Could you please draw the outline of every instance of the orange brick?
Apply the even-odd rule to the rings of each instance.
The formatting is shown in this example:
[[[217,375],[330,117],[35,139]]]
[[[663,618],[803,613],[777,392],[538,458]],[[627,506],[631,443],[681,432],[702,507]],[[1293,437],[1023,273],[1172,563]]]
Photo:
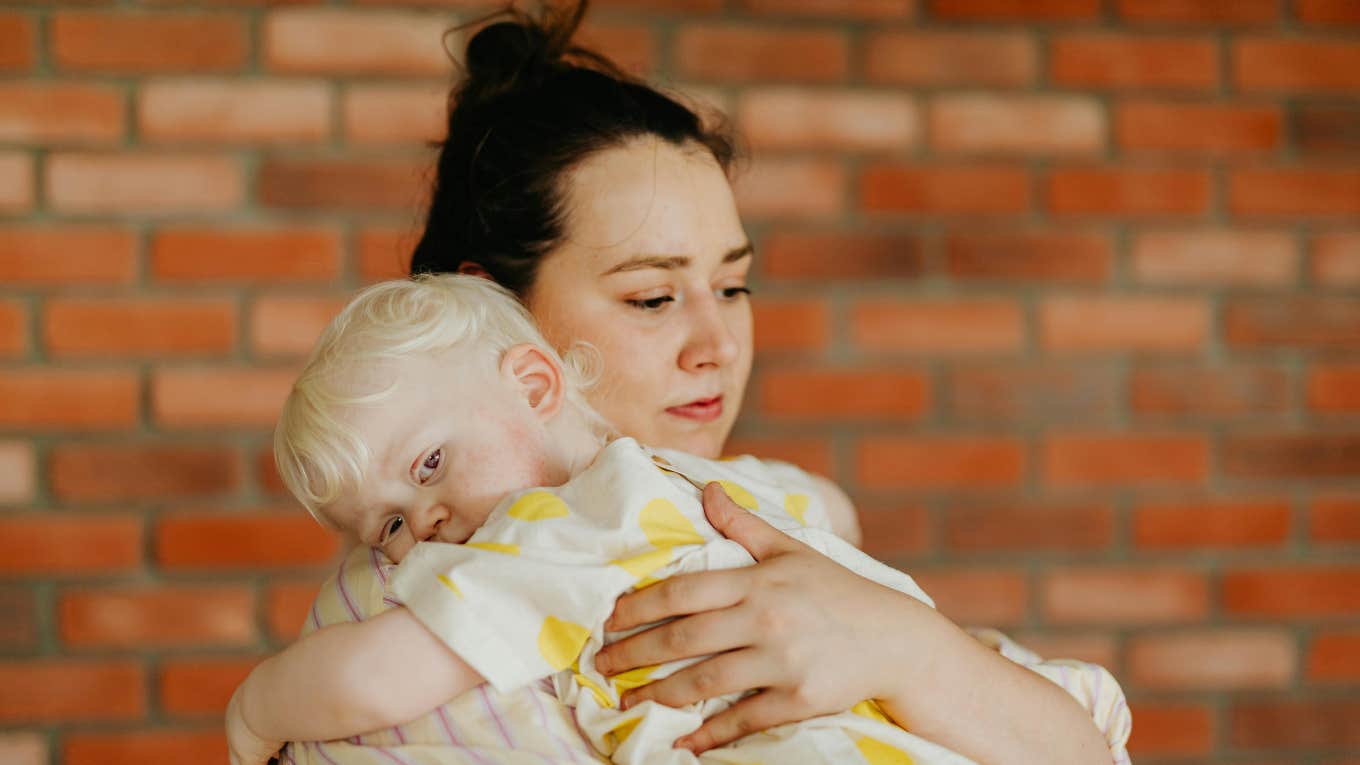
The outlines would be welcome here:
[[[1171,755],[1189,756],[1209,754],[1214,746],[1214,718],[1208,706],[1173,703],[1147,704],[1131,704],[1131,712],[1139,722],[1129,741],[1130,752],[1136,756]]]
[[[441,139],[446,135],[447,87],[427,85],[355,85],[346,89],[342,102],[342,121],[344,134],[347,141],[354,144],[413,144],[424,145]]]
[[[868,212],[931,215],[1017,215],[1028,211],[1031,206],[1030,178],[1023,167],[1010,165],[955,165],[911,166],[887,164],[869,165],[862,173],[859,189],[860,206]]]
[[[866,350],[921,353],[966,354],[1015,352],[1021,349],[1025,336],[1020,306],[1011,300],[974,299],[901,302],[862,301],[853,308],[851,317],[853,342]]]
[[[1115,252],[1107,234],[1058,231],[975,232],[971,231],[950,232],[944,244],[950,276],[963,280],[995,280],[1002,283],[1027,282],[1083,283],[1102,283],[1109,280]]]
[[[1248,689],[1283,688],[1293,681],[1297,665],[1292,634],[1282,629],[1244,629],[1238,628],[1134,636],[1130,643],[1125,681],[1137,686],[1161,690],[1218,689]]]
[[[1009,0],[929,0],[930,12],[935,18],[972,21],[1067,21],[1094,20],[1100,16],[1100,0],[1028,0],[1020,4]]]
[[[1155,284],[1287,286],[1294,282],[1299,256],[1293,235],[1284,231],[1197,230],[1193,231],[1157,231],[1138,233],[1133,242],[1132,264],[1135,277],[1141,282]]]
[[[162,281],[233,281],[274,283],[296,281],[333,281],[340,275],[340,233],[332,228],[228,228],[172,227],[159,230],[152,236],[150,271],[156,279]]]
[[[1338,565],[1327,567],[1319,566],[1227,571],[1222,576],[1222,603],[1226,613],[1239,616],[1252,616],[1274,619],[1325,616],[1353,616],[1360,612],[1360,567]]]
[[[1360,348],[1360,299],[1317,297],[1269,299],[1239,299],[1228,302],[1224,308],[1224,336],[1228,344],[1240,348],[1302,348],[1339,350]]]
[[[847,178],[844,167],[836,160],[780,157],[776,158],[757,158],[736,180],[734,187],[738,207],[743,217],[750,219],[762,219],[786,217],[801,219],[836,216],[845,209]]]
[[[632,11],[643,10],[659,14],[677,14],[710,15],[723,9],[724,0],[601,0],[591,6],[615,10],[625,10]]]
[[[1117,144],[1125,151],[1154,154],[1190,154],[1216,156],[1275,152],[1283,145],[1283,114],[1279,108],[1271,105],[1249,106],[1206,104],[1189,104],[1159,101],[1135,101],[1118,106],[1115,116],[1115,131]]]
[[[28,349],[29,324],[27,307],[19,301],[0,301],[0,357],[16,357],[24,355]],[[0,388],[5,384],[0,380]]]
[[[1158,484],[1187,484],[1204,483],[1208,475],[1209,446],[1205,437],[1200,435],[1121,433],[1095,434],[1059,433],[1046,436],[1043,448],[1043,473],[1045,482],[1051,486],[1078,487]]]
[[[1294,94],[1299,92],[1354,93],[1360,90],[1360,43],[1347,40],[1310,39],[1246,38],[1236,40],[1232,47],[1233,79],[1237,87],[1246,92],[1270,92]]]
[[[81,647],[94,646],[132,648],[160,646],[245,645],[256,639],[253,592],[245,586],[203,586],[177,585],[156,587],[80,589],[63,591],[57,603],[59,634],[64,644]]]
[[[1300,105],[1296,110],[1293,125],[1294,142],[1303,157],[1329,158],[1336,155],[1353,155],[1360,150],[1360,111],[1352,107],[1337,107],[1330,105]]]
[[[165,428],[240,427],[270,428],[276,421],[297,374],[294,369],[248,369],[196,368],[192,369],[161,369],[153,373],[151,380],[151,409],[156,423]]]
[[[1255,480],[1284,479],[1348,478],[1360,471],[1360,436],[1344,433],[1253,433],[1245,435],[1229,435],[1221,440],[1219,465],[1225,475]]]
[[[858,232],[805,232],[777,230],[761,244],[757,262],[767,276],[778,279],[803,280],[845,280],[911,278],[922,276],[925,268],[923,248],[919,236],[908,234]]]
[[[357,252],[359,273],[364,282],[374,282],[386,279],[403,278],[408,275],[413,252],[420,238],[421,231],[412,227],[401,228],[383,227],[362,229],[357,235],[355,245]]]
[[[362,10],[315,8],[275,9],[264,19],[262,49],[264,66],[276,72],[345,75],[444,76],[451,72],[451,62],[443,47],[444,33],[450,24],[444,16],[399,10]],[[456,38],[447,41],[452,51],[461,48]]]
[[[856,480],[867,487],[927,490],[959,490],[1017,487],[1023,479],[1025,464],[1023,444],[1012,438],[978,436],[862,437],[855,450]]]
[[[258,184],[260,202],[266,206],[304,210],[400,211],[405,212],[423,208],[429,182],[430,164],[427,160],[383,159],[353,159],[267,158],[261,165]]]
[[[218,496],[235,488],[240,479],[241,467],[238,455],[230,448],[173,444],[81,444],[67,443],[55,447],[50,458],[50,480],[53,493],[62,500],[107,502],[137,499],[162,499],[170,497]]]
[[[7,731],[0,734],[0,760],[10,765],[47,765],[51,762],[45,734],[34,731]]]
[[[63,737],[63,765],[140,765],[153,762],[200,763],[228,761],[228,751],[224,732],[219,724],[203,730],[155,730],[124,733],[101,732],[69,733]]]
[[[987,552],[1010,551],[1027,553],[1040,550],[1095,550],[1109,547],[1113,539],[1114,517],[1111,507],[1099,505],[1031,504],[951,506],[945,514],[944,539],[949,549],[964,552]]]
[[[213,154],[192,155],[138,154],[57,154],[49,156],[45,174],[46,196],[50,205],[61,212],[85,214],[200,212],[222,212],[236,208],[244,202],[244,185],[241,168],[235,158]]]
[[[1109,419],[1116,410],[1122,384],[1109,366],[1042,364],[1038,365],[994,364],[955,365],[950,371],[942,398],[949,416],[965,422],[1078,422],[1086,424]]]
[[[7,284],[22,286],[53,286],[88,283],[93,284],[129,284],[135,279],[137,238],[131,229],[99,226],[25,224],[0,226],[0,280]]]
[[[913,17],[916,0],[743,0],[744,7],[751,12],[763,14],[798,16],[825,16],[837,19],[855,18],[905,20]]]
[[[1043,609],[1047,618],[1060,623],[1110,623],[1142,625],[1202,620],[1208,614],[1209,592],[1205,576],[1200,572],[1182,568],[1164,567],[1158,568],[1141,567],[1137,568],[1070,568],[1054,570],[1044,576],[1042,584]]]
[[[256,481],[263,493],[276,495],[292,499],[278,472],[273,455],[272,446],[268,446],[256,454],[254,462]]]
[[[917,505],[898,505],[866,504],[855,501],[861,529],[863,550],[868,554],[880,559],[919,554],[929,549],[931,545],[930,518],[925,507]]]
[[[1312,681],[1331,682],[1360,681],[1360,630],[1334,630],[1322,632],[1314,636],[1308,647],[1306,675]]]
[[[792,463],[812,473],[829,477],[835,475],[831,446],[826,438],[813,437],[745,436],[738,433],[726,443],[723,454],[727,456],[756,455],[763,459],[775,459]]]
[[[1275,699],[1264,701],[1236,701],[1229,710],[1230,746],[1239,749],[1297,750],[1301,749],[1355,751],[1360,745],[1360,727],[1353,723],[1360,718],[1360,702],[1347,698],[1297,700]]]
[[[265,595],[265,614],[270,636],[279,641],[290,642],[296,638],[308,618],[312,604],[319,590],[320,582],[309,580],[294,582],[274,582],[269,585]]]
[[[308,353],[325,325],[343,308],[345,301],[341,298],[323,298],[271,296],[258,298],[253,305],[250,314],[250,334],[252,348],[256,354],[295,356]]]
[[[247,64],[249,52],[248,32],[244,17],[222,13],[64,11],[53,14],[50,20],[51,57],[58,68],[70,71],[143,73],[152,72],[215,72],[240,70]]]
[[[1309,371],[1307,379],[1307,391],[1308,405],[1313,409],[1326,412],[1360,412],[1360,364],[1314,364]]]
[[[1311,24],[1328,25],[1347,25],[1360,24],[1360,8],[1348,0],[1299,0],[1295,5],[1295,11],[1300,21]]]
[[[1118,0],[1117,11],[1121,18],[1129,22],[1163,24],[1244,25],[1270,24],[1278,21],[1278,3],[1274,0],[1234,0],[1230,2],[1206,2],[1202,0]]]
[[[1117,667],[1118,659],[1115,641],[1109,632],[1088,633],[1084,631],[1076,633],[1020,633],[1012,635],[1019,643],[1043,657],[1054,658],[1067,658],[1097,664],[1103,667]]]
[[[849,44],[842,32],[825,29],[787,29],[729,25],[703,24],[683,27],[676,34],[673,53],[678,74],[684,77],[727,82],[780,81],[819,83],[837,82],[845,79],[849,70]]]
[[[761,411],[772,417],[806,419],[827,419],[912,420],[921,418],[928,409],[930,401],[929,383],[925,375],[918,371],[864,368],[849,370],[822,368],[811,369],[768,368],[761,371],[757,395]]]
[[[1110,216],[1202,216],[1208,213],[1211,199],[1211,179],[1205,171],[1193,169],[1105,168],[1066,168],[1053,171],[1046,180],[1048,209],[1056,215]]]
[[[123,96],[118,88],[89,84],[61,83],[57,84],[15,82],[0,84],[0,101],[6,104],[5,113],[0,118],[0,141],[48,145],[67,143],[95,144],[116,142],[122,139],[124,117]]]
[[[1348,168],[1321,168],[1317,169],[1239,169],[1229,173],[1227,190],[1229,207],[1235,215],[1279,218],[1318,217],[1352,221],[1360,214],[1360,171]]]
[[[1134,509],[1131,528],[1132,540],[1139,548],[1164,549],[1280,547],[1286,543],[1291,525],[1291,508],[1286,500],[1241,501],[1225,500],[1164,502],[1143,505]]]
[[[35,177],[32,157],[25,153],[14,151],[0,151],[0,212],[24,212],[34,205],[34,193]]]
[[[244,681],[252,668],[261,661],[256,658],[206,659],[194,658],[162,661],[159,682],[159,696],[162,707],[168,714],[179,716],[210,716],[221,719],[234,689]]]
[[[7,723],[28,722],[67,722],[77,720],[137,720],[145,714],[147,706],[146,679],[141,663],[135,660],[82,661],[44,658],[0,662],[0,676],[7,678],[0,686],[0,720]]]
[[[28,503],[36,496],[36,485],[37,459],[32,442],[16,441],[0,441],[0,504],[11,505]]]
[[[786,88],[745,90],[737,100],[736,122],[743,136],[754,149],[831,149],[847,151],[904,150],[916,144],[920,132],[918,111],[913,101],[906,95],[891,93],[826,92]]]
[[[603,54],[626,71],[645,79],[654,71],[657,55],[655,33],[652,25],[645,23],[627,23],[586,21],[578,31],[574,41]]]
[[[1360,285],[1360,233],[1335,233],[1319,235],[1314,239],[1310,254],[1311,277],[1316,283],[1328,286]]]
[[[1349,543],[1360,542],[1360,498],[1329,497],[1315,499],[1311,508],[1310,521],[1310,536],[1315,542],[1328,543]]]
[[[138,372],[84,371],[29,368],[8,372],[0,380],[0,427],[51,430],[96,430],[129,429],[137,424],[140,411],[141,387]]]
[[[37,514],[8,514],[0,518],[0,527],[6,539],[25,539],[27,543],[0,561],[0,573],[8,575],[53,575],[131,572],[140,568],[142,557],[142,518],[134,515],[84,514],[44,512]]]
[[[1235,365],[1224,367],[1152,367],[1135,369],[1130,378],[1129,388],[1131,406],[1136,414],[1170,416],[1200,419],[1224,419],[1286,413],[1291,408],[1292,392],[1291,378],[1287,370],[1277,367]]]
[[[1040,307],[1039,321],[1042,346],[1050,352],[1104,352],[1111,351],[1169,353],[1198,351],[1205,346],[1209,332],[1209,307],[1204,299],[1191,297],[1112,297],[1055,297],[1044,300]]]
[[[966,33],[930,32],[875,32],[868,36],[865,51],[865,75],[870,82],[886,84],[926,86],[975,86],[999,88],[1021,88],[1035,83],[1038,71],[1038,50],[1033,39],[1023,33],[971,31]]]
[[[1102,33],[1074,33],[1055,37],[1050,44],[1049,64],[1052,81],[1059,86],[1082,88],[1192,91],[1203,91],[1217,88],[1219,84],[1218,46],[1209,37],[1131,36]],[[1167,66],[1168,61],[1176,61],[1176,66]]]
[[[0,15],[0,71],[16,71],[30,68],[36,60],[36,46],[37,36],[32,19],[19,13],[6,12]]]
[[[304,81],[293,82],[208,80],[153,81],[142,86],[137,113],[140,136],[144,141],[163,142],[263,143],[316,143],[328,138],[331,106],[330,90],[325,83]]]
[[[957,624],[1013,625],[1022,622],[1028,609],[1030,589],[1024,574],[1018,570],[922,570],[913,572],[914,578],[931,596],[940,612]]]
[[[328,564],[338,551],[338,539],[300,509],[290,509],[285,512],[178,513],[161,517],[154,530],[156,557],[161,566],[178,570],[248,569],[312,566]]]
[[[1096,100],[1081,96],[1008,96],[963,94],[938,96],[932,101],[929,112],[930,144],[939,153],[997,154],[1024,157],[1040,154],[1071,156],[1094,155],[1104,151],[1107,131],[1104,111]]]
[[[219,355],[229,352],[235,345],[236,308],[232,301],[224,299],[167,298],[113,299],[62,298],[48,301],[42,316],[44,344],[50,353],[59,357],[198,355]]]
[[[823,350],[829,345],[830,331],[830,307],[824,299],[777,299],[761,298],[753,301],[754,329],[754,345],[762,355],[791,351],[809,352]]]

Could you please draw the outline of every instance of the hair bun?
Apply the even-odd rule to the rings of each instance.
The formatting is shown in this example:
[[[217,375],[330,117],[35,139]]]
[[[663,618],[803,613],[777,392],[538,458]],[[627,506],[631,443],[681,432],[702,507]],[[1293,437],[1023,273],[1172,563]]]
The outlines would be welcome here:
[[[527,72],[542,69],[552,58],[548,36],[541,27],[531,21],[502,21],[485,27],[476,33],[469,42],[466,51],[466,66],[469,79],[495,89],[497,85],[508,85]]]

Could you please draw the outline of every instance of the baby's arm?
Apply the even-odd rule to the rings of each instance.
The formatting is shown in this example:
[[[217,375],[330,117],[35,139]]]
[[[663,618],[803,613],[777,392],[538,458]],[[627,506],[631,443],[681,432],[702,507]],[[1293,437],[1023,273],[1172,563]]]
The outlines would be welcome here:
[[[481,676],[456,655],[405,608],[393,608],[373,618],[360,622],[324,627],[256,666],[236,693],[228,717],[228,732],[234,727],[266,742],[336,739],[404,723],[483,683]],[[242,751],[243,763],[255,762]]]

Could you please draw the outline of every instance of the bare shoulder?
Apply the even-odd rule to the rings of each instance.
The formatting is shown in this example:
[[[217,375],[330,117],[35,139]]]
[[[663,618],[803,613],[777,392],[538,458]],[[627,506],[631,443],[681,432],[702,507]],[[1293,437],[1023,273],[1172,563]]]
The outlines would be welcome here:
[[[813,479],[822,499],[826,514],[834,532],[839,536],[857,547],[861,546],[862,536],[856,511],[850,499],[840,487],[829,479],[816,474],[809,474]]]

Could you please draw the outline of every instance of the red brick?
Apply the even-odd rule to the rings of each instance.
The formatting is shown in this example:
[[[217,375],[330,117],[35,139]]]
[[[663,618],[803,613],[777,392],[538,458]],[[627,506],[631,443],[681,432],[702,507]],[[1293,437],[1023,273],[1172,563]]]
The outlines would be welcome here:
[[[1229,207],[1234,215],[1280,218],[1319,217],[1353,220],[1360,215],[1360,170],[1329,169],[1238,169],[1229,174],[1227,190]]]
[[[1233,79],[1237,87],[1244,92],[1272,92],[1294,94],[1301,92],[1354,93],[1360,90],[1360,43],[1343,40],[1311,39],[1248,38],[1236,40],[1232,47]]]
[[[1297,671],[1293,637],[1284,629],[1251,629],[1237,628],[1136,636],[1130,642],[1125,683],[1159,690],[1284,688],[1292,681]]]
[[[1209,598],[1208,585],[1202,573],[1190,569],[1167,567],[1156,568],[1141,567],[1104,569],[1086,568],[1057,569],[1045,575],[1042,586],[1043,609],[1047,618],[1057,623],[1114,623],[1143,625],[1201,620],[1208,614]]]
[[[1203,216],[1209,212],[1212,194],[1211,179],[1206,171],[1194,169],[1170,168],[1066,168],[1052,171],[1047,180],[1046,191],[1048,210],[1057,215],[1108,216]]]
[[[1206,37],[1177,37],[1130,36],[1101,33],[1075,33],[1055,37],[1050,44],[1050,74],[1054,84],[1066,87],[1112,89],[1203,91],[1217,88],[1219,84],[1218,50],[1215,41]],[[1168,61],[1174,61],[1176,66],[1167,66]]]
[[[986,552],[1009,551],[1029,553],[1040,550],[1095,550],[1109,547],[1113,539],[1114,517],[1111,507],[1098,505],[1028,504],[949,507],[944,520],[944,540],[949,549],[961,552]]]
[[[1278,3],[1274,0],[1118,0],[1117,11],[1122,20],[1139,23],[1203,25],[1263,25],[1277,22],[1279,13]]]
[[[930,12],[935,18],[972,21],[1071,21],[1094,20],[1100,16],[1100,0],[1027,0],[1021,4],[1008,0],[929,0]]]
[[[1295,4],[1295,12],[1299,20],[1308,24],[1331,25],[1351,25],[1360,24],[1360,7],[1350,0],[1298,0]]]
[[[1097,664],[1103,667],[1117,667],[1118,658],[1115,640],[1109,632],[1046,633],[1021,633],[1011,635],[1023,646],[1046,658],[1067,658]]]
[[[345,303],[342,298],[326,298],[270,296],[257,298],[250,311],[250,333],[252,350],[257,354],[292,356],[303,355],[309,352],[324,326],[341,310]]]
[[[342,120],[344,136],[351,144],[407,144],[426,145],[431,142],[440,140],[446,135],[447,87],[427,85],[370,85],[356,84],[347,88],[342,97]]]
[[[359,274],[366,283],[407,276],[413,252],[420,238],[421,231],[410,227],[404,228],[383,227],[362,229],[356,237],[355,248],[357,252]]]
[[[938,610],[955,623],[966,625],[977,624],[995,626],[1013,625],[1022,622],[1029,607],[1030,588],[1023,572],[1003,570],[928,570],[914,571],[913,576],[934,601]]]
[[[165,568],[180,570],[246,569],[310,566],[329,563],[338,551],[338,539],[300,509],[290,509],[285,512],[178,513],[161,517],[154,531],[156,559]]]
[[[1210,326],[1209,305],[1201,297],[1109,297],[1052,297],[1041,302],[1039,319],[1042,346],[1050,352],[1100,352],[1117,351],[1147,353],[1195,352],[1203,348],[1208,338]]]
[[[451,70],[451,62],[442,45],[449,22],[443,16],[398,10],[380,11],[318,8],[276,9],[265,17],[262,29],[262,60],[266,67],[277,72],[342,75],[446,76]],[[458,40],[449,40],[451,49],[459,49]]]
[[[36,60],[36,45],[37,37],[32,19],[19,13],[6,12],[0,15],[0,71],[17,71],[31,68]]]
[[[606,9],[634,11],[644,10],[650,13],[665,14],[709,15],[723,9],[725,0],[602,0],[591,5]],[[481,0],[475,0],[479,5]]]
[[[1291,523],[1291,510],[1287,500],[1237,501],[1223,499],[1215,500],[1152,503],[1136,507],[1132,519],[1131,533],[1134,544],[1143,549],[1245,548],[1285,545],[1287,541]]]
[[[22,302],[5,300],[0,302],[0,357],[16,357],[24,355],[28,350],[29,322],[27,308]],[[4,384],[1,380],[0,387]]]
[[[32,500],[36,493],[36,482],[37,460],[33,444],[28,441],[0,441],[0,504],[23,504]]]
[[[1231,746],[1242,749],[1314,749],[1353,750],[1360,745],[1360,726],[1355,725],[1355,720],[1360,719],[1360,701],[1343,698],[1333,699],[1238,701],[1231,706],[1229,721]]]
[[[845,209],[847,178],[845,170],[838,161],[827,159],[778,157],[757,159],[735,179],[734,190],[739,210],[745,219],[763,219],[787,217],[800,219],[835,216]]]
[[[1214,746],[1214,720],[1210,709],[1206,706],[1176,703],[1133,704],[1130,709],[1138,723],[1129,741],[1130,752],[1135,755],[1173,755],[1188,756],[1209,754]]]
[[[243,17],[220,13],[183,13],[173,12],[131,13],[124,11],[61,11],[50,18],[51,56],[57,67],[64,70],[106,73],[193,72],[215,72],[240,70],[247,64],[249,53],[248,31]]]
[[[149,82],[142,87],[137,110],[140,137],[146,142],[272,143],[318,143],[328,137],[331,100],[328,85],[320,82],[290,82],[206,80]]]
[[[225,735],[219,724],[205,730],[187,730],[181,729],[126,732],[102,732],[70,733],[63,736],[63,765],[141,765],[154,762],[172,763],[202,763],[227,761],[228,753]]]
[[[970,230],[949,233],[944,244],[950,277],[963,280],[992,280],[1009,284],[1015,282],[1102,283],[1107,281],[1112,271],[1114,252],[1108,234],[1061,231],[976,232]]]
[[[829,441],[824,438],[812,437],[749,436],[739,433],[729,440],[723,450],[723,457],[747,455],[757,455],[763,459],[782,460],[796,465],[809,472],[825,476],[834,476],[834,462]]]
[[[145,676],[139,660],[81,661],[43,658],[0,662],[0,675],[6,679],[0,686],[0,720],[7,723],[28,722],[65,722],[77,720],[135,720],[144,715],[147,707]]]
[[[1295,112],[1293,132],[1294,141],[1302,156],[1324,158],[1340,155],[1352,155],[1360,153],[1360,109],[1352,107],[1318,106],[1300,105]]]
[[[162,708],[172,716],[211,716],[221,719],[234,689],[244,681],[252,668],[261,661],[256,658],[208,659],[194,658],[162,661],[159,682],[159,696]]]
[[[840,20],[853,19],[905,20],[913,17],[917,0],[741,0],[745,9],[758,14],[800,16],[824,16]]]
[[[34,193],[35,179],[33,159],[27,153],[0,151],[0,212],[23,212],[28,210],[34,205]]]
[[[127,429],[136,425],[139,419],[141,388],[138,372],[132,371],[83,371],[28,368],[7,372],[0,380],[0,427],[49,430],[96,430]]]
[[[344,159],[266,158],[259,169],[258,192],[260,202],[266,206],[300,210],[396,211],[407,212],[423,208],[431,170],[428,161],[409,159]]]
[[[929,112],[930,144],[938,152],[1001,155],[1024,157],[1040,154],[1071,156],[1096,155],[1105,149],[1107,128],[1103,108],[1096,100],[1082,96],[1006,96],[975,94],[940,95],[932,101]]]
[[[46,734],[35,731],[0,731],[0,760],[10,765],[47,765],[52,761],[48,751]]]
[[[1360,436],[1342,433],[1281,433],[1227,436],[1221,443],[1220,465],[1225,475],[1256,480],[1279,479],[1350,478],[1360,471]]]
[[[1118,106],[1115,116],[1115,132],[1118,146],[1127,152],[1204,155],[1215,156],[1275,152],[1283,145],[1283,114],[1277,106],[1248,106],[1205,104],[1192,104],[1158,101],[1135,101]]]
[[[195,368],[195,369],[159,369],[151,377],[151,408],[156,424],[168,428],[189,428],[270,427],[276,422],[283,403],[296,377],[296,369],[281,369]]]
[[[955,366],[950,370],[943,397],[949,416],[965,422],[1042,422],[1046,424],[1063,421],[1088,423],[1109,419],[1116,410],[1121,383],[1109,366],[1097,366],[988,364]]]
[[[1076,487],[1163,484],[1202,484],[1208,476],[1209,448],[1206,438],[1200,435],[1124,433],[1094,434],[1059,434],[1047,435],[1043,448],[1043,473],[1045,482],[1053,486]]]
[[[1299,256],[1294,236],[1284,231],[1216,230],[1156,231],[1140,233],[1134,237],[1132,257],[1133,274],[1141,283],[1166,284],[1269,286],[1288,286],[1295,281]]]
[[[860,232],[807,232],[778,230],[771,234],[762,244],[757,262],[767,276],[778,279],[818,281],[847,280],[909,279],[922,276],[925,268],[923,248],[919,236],[908,234]]]
[[[129,284],[135,279],[137,238],[132,229],[96,226],[26,224],[0,226],[0,280],[7,284],[21,286],[61,286],[84,283],[99,284]]]
[[[133,648],[168,646],[245,645],[256,639],[253,591],[243,586],[202,586],[179,585],[157,587],[81,589],[65,591],[59,598],[57,608],[60,638],[66,645],[80,647],[110,647]]]
[[[880,164],[869,166],[863,171],[859,187],[860,206],[868,212],[925,215],[1016,215],[1027,212],[1031,206],[1030,178],[1023,167],[1011,165],[948,165],[914,166]]]
[[[46,196],[50,205],[61,212],[87,214],[224,212],[238,207],[244,200],[242,169],[234,157],[212,154],[58,154],[48,157],[45,174]]]
[[[1360,498],[1331,497],[1315,499],[1311,508],[1310,521],[1310,537],[1316,543],[1353,543],[1360,542]]]
[[[787,29],[729,25],[704,24],[684,26],[676,34],[673,54],[678,75],[689,78],[727,82],[778,81],[818,83],[840,82],[848,75],[850,51],[848,40],[841,32],[829,29]]]
[[[851,317],[853,342],[865,350],[941,354],[969,354],[1017,352],[1022,348],[1024,339],[1023,318],[1018,304],[1009,300],[979,298],[973,299],[892,302],[863,300],[853,308]]]
[[[923,372],[888,369],[858,368],[850,370],[821,367],[812,369],[800,368],[764,368],[759,375],[757,396],[762,413],[775,418],[830,420],[861,419],[901,421],[919,419],[927,412],[930,402],[929,382]]]
[[[0,646],[7,650],[23,649],[29,651],[37,647],[38,635],[38,609],[32,588],[0,587]],[[4,747],[0,744],[0,755]]]
[[[786,88],[763,88],[743,91],[737,101],[736,124],[744,138],[756,149],[829,149],[847,151],[900,151],[914,146],[918,142],[920,117],[913,101],[907,95],[892,93],[827,92]]]
[[[1347,233],[1319,234],[1313,241],[1310,254],[1311,276],[1314,282],[1328,286],[1360,285],[1360,233]]]
[[[1290,375],[1287,370],[1277,367],[1236,365],[1224,367],[1151,367],[1134,369],[1129,384],[1131,406],[1136,414],[1215,419],[1280,414],[1289,411],[1292,399]]]
[[[1025,459],[1023,444],[1011,438],[982,436],[898,437],[877,436],[861,438],[855,450],[856,480],[866,487],[927,490],[962,490],[1013,487],[1020,485],[1024,475]]]
[[[138,570],[142,559],[142,520],[140,516],[122,515],[62,513],[45,512],[37,514],[7,514],[0,518],[0,527],[6,539],[23,539],[27,542],[0,560],[0,573],[7,575],[55,575],[127,572]]]
[[[1314,364],[1309,371],[1307,379],[1307,399],[1310,408],[1325,412],[1360,412],[1360,364]]]
[[[238,455],[230,448],[176,444],[81,444],[67,443],[55,447],[50,458],[50,481],[54,495],[64,500],[105,502],[138,499],[162,499],[167,497],[216,496],[234,489],[240,480],[241,467]]]
[[[318,593],[320,582],[308,580],[296,582],[272,582],[265,593],[265,611],[269,634],[275,640],[289,642],[296,639],[309,615],[312,603]]]
[[[1222,589],[1222,604],[1226,613],[1239,616],[1252,616],[1273,619],[1308,617],[1355,615],[1360,612],[1360,567],[1339,565],[1330,567],[1316,566],[1282,569],[1263,569],[1228,571],[1223,574]]]
[[[792,351],[813,352],[825,349],[829,345],[831,316],[829,306],[824,299],[780,299],[763,298],[753,301],[754,327],[754,345],[760,355]]]
[[[1309,680],[1324,682],[1360,681],[1360,630],[1336,630],[1323,632],[1314,636],[1308,648],[1306,674]]]
[[[868,36],[865,51],[865,76],[872,83],[925,86],[976,86],[998,88],[1018,88],[1034,84],[1038,71],[1038,51],[1034,41],[1024,33],[969,32],[965,33],[931,32],[878,32]]]
[[[7,105],[4,114],[0,116],[0,141],[48,145],[66,143],[95,144],[116,142],[122,139],[124,118],[123,95],[118,88],[89,84],[61,83],[57,84],[14,82],[0,84],[0,101]]]
[[[1300,348],[1341,350],[1360,348],[1360,299],[1317,297],[1308,298],[1239,299],[1228,302],[1224,308],[1224,337],[1229,345],[1239,348]]]
[[[926,508],[917,505],[895,506],[855,503],[861,529],[863,550],[868,554],[881,559],[922,553],[930,548],[930,519]]]
[[[44,344],[51,354],[61,357],[160,356],[220,355],[229,352],[235,345],[236,309],[231,300],[212,298],[149,298],[127,299],[64,298],[47,301],[42,319]]]
[[[263,493],[285,497],[291,501],[292,497],[279,474],[273,455],[272,446],[268,446],[256,454],[254,462],[256,482]]]
[[[573,41],[581,44],[604,55],[627,72],[646,79],[656,69],[657,49],[656,35],[652,25],[645,23],[627,23],[586,21],[578,31]]]
[[[229,228],[174,227],[160,229],[152,236],[150,271],[157,280],[178,282],[223,281],[274,283],[296,281],[333,281],[339,276],[341,243],[339,231],[329,228]]]

